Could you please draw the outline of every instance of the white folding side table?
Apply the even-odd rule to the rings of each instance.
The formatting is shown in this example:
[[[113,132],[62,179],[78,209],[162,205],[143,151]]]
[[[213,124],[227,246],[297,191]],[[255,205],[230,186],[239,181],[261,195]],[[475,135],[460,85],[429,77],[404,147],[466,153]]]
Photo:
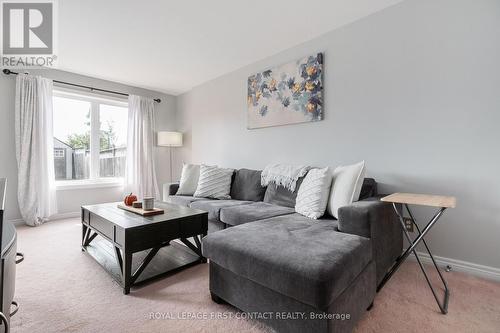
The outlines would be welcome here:
[[[382,198],[381,201],[392,203],[394,209],[398,217],[405,235],[410,245],[398,259],[385,276],[377,288],[379,292],[385,284],[399,268],[412,252],[413,252],[430,288],[441,311],[445,315],[448,311],[448,304],[450,292],[447,284],[424,238],[429,231],[439,219],[447,208],[455,208],[456,204],[456,197],[406,193],[395,193]],[[439,275],[444,287],[444,300],[441,302],[433,286],[415,249],[420,242],[423,243]],[[425,227],[421,230],[417,224],[413,214],[408,205],[416,205],[434,207],[439,209]],[[405,226],[404,220],[402,216],[403,212],[398,210],[396,204],[402,204],[408,213],[410,219],[418,232],[418,236],[412,240]]]

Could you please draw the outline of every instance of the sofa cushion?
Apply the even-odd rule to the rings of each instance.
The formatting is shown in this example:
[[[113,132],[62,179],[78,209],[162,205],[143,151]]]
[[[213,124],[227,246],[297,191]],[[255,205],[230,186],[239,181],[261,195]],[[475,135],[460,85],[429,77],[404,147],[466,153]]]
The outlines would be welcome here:
[[[169,195],[165,200],[166,202],[183,206],[188,207],[189,207],[192,202],[197,201],[211,201],[211,199],[203,198],[197,198],[192,196],[174,195]]]
[[[252,203],[251,201],[246,201],[234,200],[228,199],[230,200],[209,200],[195,201],[190,204],[191,208],[203,210],[208,212],[208,219],[215,221],[220,221],[219,217],[221,209],[227,207],[233,207],[241,205],[244,205]]]
[[[292,192],[284,187],[283,186],[279,186],[273,183],[269,184],[266,190],[264,198],[264,202],[276,205],[294,208],[295,207],[297,194],[304,177],[300,177],[297,181],[295,190]]]
[[[279,206],[261,202],[255,202],[250,204],[235,206],[237,207],[222,208],[220,214],[220,220],[225,223],[233,226],[277,216],[294,213],[294,209],[287,207]]]
[[[266,189],[266,187],[261,186],[261,171],[245,169],[240,169],[235,171],[234,178],[231,188],[231,198],[238,200],[261,201],[263,200]]]
[[[338,232],[335,223],[329,220],[313,220],[298,214],[292,214],[245,224],[207,235],[203,240],[203,254],[212,261],[222,267],[275,291],[317,308],[324,309],[339,295],[345,290],[372,260],[371,240],[367,238]]]

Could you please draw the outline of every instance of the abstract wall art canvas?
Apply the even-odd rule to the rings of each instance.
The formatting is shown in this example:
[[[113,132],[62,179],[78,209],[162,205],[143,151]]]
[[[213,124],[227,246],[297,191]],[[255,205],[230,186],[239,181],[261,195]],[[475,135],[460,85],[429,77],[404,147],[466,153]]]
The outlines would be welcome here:
[[[253,75],[248,78],[248,92],[247,101],[248,105],[247,118],[247,128],[251,129],[289,124],[318,121],[323,119],[323,53],[306,57]]]

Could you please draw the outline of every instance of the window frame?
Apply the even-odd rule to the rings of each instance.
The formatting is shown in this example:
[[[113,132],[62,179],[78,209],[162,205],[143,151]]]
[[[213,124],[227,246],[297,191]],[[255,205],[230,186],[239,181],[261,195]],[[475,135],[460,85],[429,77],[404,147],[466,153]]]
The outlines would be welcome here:
[[[65,149],[61,148],[54,148],[54,158],[65,158]],[[61,154],[56,156],[56,152]]]
[[[88,179],[66,180],[55,180],[56,190],[86,189],[91,188],[120,187],[124,186],[124,177],[99,177],[100,129],[100,113],[99,106],[102,104],[126,108],[128,109],[129,105],[127,99],[118,97],[98,94],[59,87],[53,89],[53,97],[57,97],[66,98],[84,101],[90,103],[90,174]]]

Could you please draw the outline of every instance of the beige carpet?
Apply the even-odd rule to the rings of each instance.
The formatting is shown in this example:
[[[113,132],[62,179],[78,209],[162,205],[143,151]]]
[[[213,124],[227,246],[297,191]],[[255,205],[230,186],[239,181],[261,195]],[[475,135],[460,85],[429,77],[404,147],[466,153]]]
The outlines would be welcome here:
[[[102,268],[80,249],[81,226],[77,219],[52,222],[37,228],[19,227],[18,249],[25,253],[26,260],[18,266],[17,276],[16,297],[20,305],[20,310],[12,320],[12,332],[181,332],[263,332],[268,331],[263,325],[251,320],[235,318],[239,313],[230,307],[213,303],[210,299],[208,288],[208,268],[207,264],[194,266],[176,274],[132,291],[130,295],[124,296],[120,288]],[[500,285],[456,272],[446,273],[452,292],[449,308],[449,314],[445,316],[440,314],[422,275],[414,262],[407,262],[402,268],[376,297],[374,309],[366,314],[357,327],[356,332],[500,332]],[[231,319],[204,319],[203,316],[223,315]],[[164,315],[164,319],[150,319],[151,312],[158,316]],[[196,315],[200,319],[190,319]]]

